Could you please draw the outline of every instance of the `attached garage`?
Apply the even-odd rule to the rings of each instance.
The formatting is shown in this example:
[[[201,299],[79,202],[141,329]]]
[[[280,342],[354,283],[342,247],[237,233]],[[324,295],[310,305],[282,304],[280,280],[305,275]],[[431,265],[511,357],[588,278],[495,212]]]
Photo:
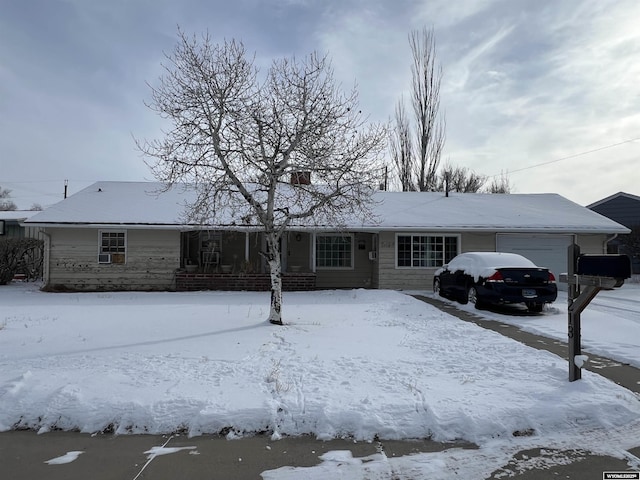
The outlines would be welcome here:
[[[549,268],[554,275],[559,279],[559,274],[567,271],[568,260],[567,255],[567,248],[573,241],[573,235],[528,234],[496,234],[496,251],[501,252],[515,253],[524,256],[539,266]],[[566,285],[558,283],[560,288],[566,287]]]

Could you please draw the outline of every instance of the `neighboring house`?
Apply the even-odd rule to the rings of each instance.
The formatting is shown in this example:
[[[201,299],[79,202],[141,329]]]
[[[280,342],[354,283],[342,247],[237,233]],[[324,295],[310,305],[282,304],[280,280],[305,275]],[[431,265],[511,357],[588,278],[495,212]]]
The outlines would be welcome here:
[[[635,195],[619,192],[587,206],[586,207],[631,229],[635,227],[640,228],[640,197]],[[640,273],[640,257],[632,252],[626,252],[622,244],[619,237],[610,242],[608,253],[624,253],[629,254],[632,258],[633,270],[636,274]]]
[[[0,236],[19,238],[29,237],[38,238],[38,229],[36,228],[22,226],[21,223],[39,212],[37,211],[24,211],[14,210],[12,211],[0,211]]]
[[[499,251],[520,253],[541,266],[549,267],[556,275],[567,270],[567,245],[577,241],[585,254],[606,252],[608,241],[616,235],[629,232],[627,228],[555,194],[474,194],[423,192],[376,192],[373,221],[353,220],[347,227],[294,225],[282,238],[283,285],[286,290],[343,288],[430,289],[434,271],[459,253],[469,251]],[[68,288],[81,290],[248,289],[268,289],[270,284],[266,265],[259,253],[266,248],[260,226],[243,222],[239,224],[223,218],[211,225],[189,225],[180,220],[189,192],[177,187],[159,195],[160,183],[98,182],[25,221],[22,225],[41,228],[45,234],[44,280],[49,288]]]

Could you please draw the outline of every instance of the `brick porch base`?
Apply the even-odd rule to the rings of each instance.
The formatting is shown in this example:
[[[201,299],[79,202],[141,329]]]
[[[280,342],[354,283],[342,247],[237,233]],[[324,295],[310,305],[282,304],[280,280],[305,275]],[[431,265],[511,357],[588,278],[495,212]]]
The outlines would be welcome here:
[[[176,291],[185,291],[214,290],[229,291],[269,291],[271,287],[271,282],[269,274],[193,273],[179,272],[176,275]],[[283,291],[306,291],[315,290],[316,286],[316,275],[313,273],[282,273]]]

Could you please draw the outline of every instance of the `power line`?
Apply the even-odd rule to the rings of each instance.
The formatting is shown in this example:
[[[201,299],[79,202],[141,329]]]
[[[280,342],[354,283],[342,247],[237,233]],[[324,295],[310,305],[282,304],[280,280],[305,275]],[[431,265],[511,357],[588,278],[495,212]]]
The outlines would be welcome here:
[[[513,170],[508,170],[506,174],[510,174],[531,169],[546,165],[547,165],[574,158],[586,155],[618,146],[640,140],[640,137],[630,139],[626,140],[613,144],[608,145],[587,151],[552,160]],[[498,177],[503,175],[503,173],[492,175],[488,177],[490,178]]]

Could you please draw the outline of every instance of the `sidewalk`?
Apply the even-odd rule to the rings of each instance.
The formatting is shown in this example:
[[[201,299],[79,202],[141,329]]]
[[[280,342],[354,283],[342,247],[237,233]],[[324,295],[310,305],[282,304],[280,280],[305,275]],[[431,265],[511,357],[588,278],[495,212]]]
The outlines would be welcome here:
[[[388,458],[420,452],[433,452],[451,448],[476,448],[469,444],[442,444],[435,442],[355,442],[347,440],[318,441],[311,437],[285,438],[272,442],[268,436],[251,437],[239,440],[230,440],[216,436],[187,437],[183,436],[125,435],[93,435],[68,432],[53,432],[40,435],[30,431],[0,432],[0,478],[8,480],[143,480],[177,480],[260,479],[262,472],[287,466],[301,467],[318,465],[320,456],[329,451],[350,450],[354,458],[366,457],[382,450]],[[550,478],[559,478],[575,480],[600,480],[604,471],[629,471],[625,461],[613,457],[587,456],[580,449],[560,452],[547,449],[536,449],[520,452],[514,456],[514,460],[496,470],[487,480],[510,478],[525,480],[546,480]],[[560,456],[565,460],[560,464],[553,464],[553,456]],[[629,451],[631,455],[640,456],[640,447]],[[529,469],[523,469],[522,458],[528,458]],[[431,480],[419,477],[396,477],[417,480]],[[304,470],[296,478],[305,479]]]
[[[300,467],[319,465],[320,456],[330,451],[350,450],[355,458],[372,455],[382,450],[389,458],[420,452],[435,452],[450,448],[477,448],[471,444],[462,442],[445,444],[426,440],[420,441],[355,442],[350,440],[321,441],[309,436],[271,440],[269,435],[230,440],[220,436],[189,437],[177,435],[121,435],[101,434],[93,435],[68,432],[52,432],[40,435],[32,431],[0,432],[0,477],[4,480],[121,480],[175,480],[260,479],[262,472],[287,466]],[[68,452],[83,452],[78,455],[64,455]],[[45,463],[57,458],[53,464]],[[72,461],[56,464],[66,459]]]

